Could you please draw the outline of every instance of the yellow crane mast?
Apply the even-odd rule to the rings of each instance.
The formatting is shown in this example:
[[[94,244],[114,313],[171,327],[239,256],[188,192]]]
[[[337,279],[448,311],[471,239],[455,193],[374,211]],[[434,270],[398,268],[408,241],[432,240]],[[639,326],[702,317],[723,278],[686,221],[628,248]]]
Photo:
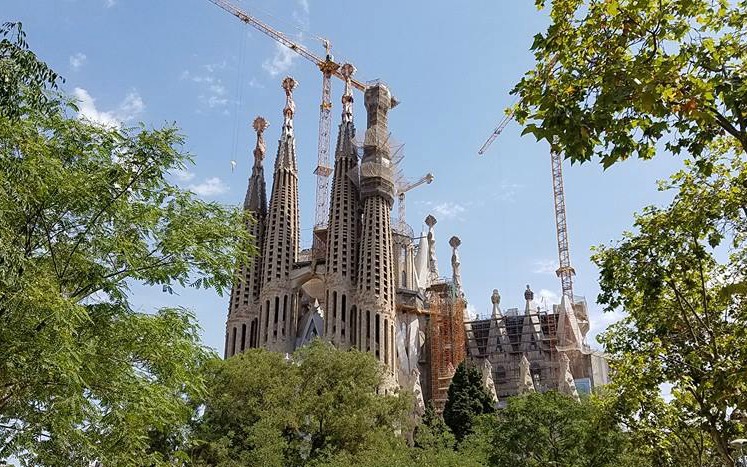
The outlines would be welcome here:
[[[342,66],[334,61],[331,52],[331,44],[327,39],[322,40],[326,56],[322,58],[302,45],[293,41],[281,32],[275,29],[226,0],[209,0],[209,1],[288,48],[295,52],[318,67],[322,74],[322,97],[320,107],[317,166],[314,172],[317,178],[314,235],[314,250],[321,250],[325,248],[323,239],[319,237],[320,233],[326,229],[328,211],[329,189],[329,177],[332,172],[329,153],[330,149],[331,115],[331,77],[334,76],[349,84],[354,88],[362,92],[367,88],[366,84],[353,78],[350,73],[345,73],[341,70]],[[323,251],[315,251],[315,256],[320,253],[323,257]],[[352,66],[346,70],[355,70]]]

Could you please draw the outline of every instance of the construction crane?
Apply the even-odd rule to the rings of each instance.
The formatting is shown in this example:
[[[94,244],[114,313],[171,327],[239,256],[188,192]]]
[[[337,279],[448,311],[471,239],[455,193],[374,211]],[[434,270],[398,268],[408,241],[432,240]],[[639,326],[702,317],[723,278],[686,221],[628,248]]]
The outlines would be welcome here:
[[[318,232],[326,227],[328,214],[328,207],[329,177],[332,172],[329,159],[331,120],[331,77],[335,76],[360,91],[365,91],[367,85],[342,72],[341,65],[335,62],[331,54],[331,44],[327,39],[321,39],[325,50],[325,58],[320,57],[303,46],[291,40],[284,34],[252,16],[227,0],[208,0],[233,15],[243,22],[257,29],[279,43],[295,52],[316,65],[322,73],[322,96],[320,108],[320,113],[318,143],[318,162],[314,173],[317,177],[315,221],[314,228],[315,233],[314,248],[320,248],[324,247],[316,237]]]
[[[562,170],[562,156],[551,147],[551,162],[555,215],[559,262],[559,268],[555,271],[561,282],[563,296],[569,299],[573,304],[573,278],[575,271],[571,264],[569,248],[568,231],[566,217],[566,211]],[[513,120],[514,112],[512,107],[494,130],[487,140],[478,151],[478,155],[483,155],[508,124]],[[557,61],[557,55],[548,62],[545,73],[547,73]]]
[[[409,191],[424,184],[429,184],[433,182],[435,178],[432,173],[428,173],[416,181],[409,182],[405,181],[398,185],[396,189],[398,201],[398,215],[399,217],[398,222],[400,231],[406,231],[406,211],[405,194]]]

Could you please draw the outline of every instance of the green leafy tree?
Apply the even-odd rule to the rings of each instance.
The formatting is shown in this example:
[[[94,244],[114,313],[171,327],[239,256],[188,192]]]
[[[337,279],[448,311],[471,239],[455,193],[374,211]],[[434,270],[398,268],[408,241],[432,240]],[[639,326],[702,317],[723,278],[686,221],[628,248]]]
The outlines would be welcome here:
[[[632,156],[646,159],[654,156],[657,144],[662,143],[673,153],[684,151],[696,157],[704,152],[712,140],[723,140],[739,153],[747,150],[747,2],[726,0],[552,0],[550,14],[550,24],[546,32],[536,35],[532,47],[537,63],[536,68],[526,74],[512,91],[521,99],[515,109],[517,120],[525,125],[525,132],[547,141],[573,161],[586,161],[598,156],[605,167]],[[535,0],[539,8],[545,7],[546,0]]]
[[[200,345],[198,328],[190,311],[170,307],[148,315],[131,309],[128,285],[135,283],[155,285],[169,291],[175,285],[214,287],[219,293],[231,284],[235,262],[246,258],[251,250],[241,211],[202,201],[168,182],[168,172],[190,163],[190,156],[180,150],[182,139],[173,126],[155,130],[107,128],[74,118],[75,105],[55,90],[59,78],[28,49],[20,24],[6,24],[0,33],[0,163],[0,397],[0,458],[15,456],[28,465],[86,465],[96,458],[106,465],[153,465],[168,461],[153,445],[166,436],[177,436],[194,411],[188,400],[199,396],[205,388],[200,368],[212,354]]]
[[[728,441],[745,436],[744,411],[747,406],[747,374],[744,363],[747,359],[747,287],[744,273],[747,269],[747,163],[743,156],[720,156],[715,153],[690,163],[661,187],[675,191],[674,201],[664,208],[649,206],[635,220],[635,231],[626,233],[617,244],[597,248],[593,259],[600,269],[600,302],[608,310],[624,309],[628,316],[604,333],[602,339],[610,355],[614,372],[613,383],[621,395],[623,413],[629,414],[630,422],[657,416],[658,407],[652,404],[664,384],[671,386],[672,400],[667,409],[667,427],[691,427],[708,435],[710,442],[698,442],[693,457],[717,456],[725,466],[735,465]]]
[[[198,421],[194,433],[193,460],[199,465],[231,466],[236,465],[313,465],[360,460],[373,445],[390,446],[404,446],[404,440],[394,432],[406,432],[410,398],[405,395],[382,395],[377,392],[383,381],[382,369],[371,354],[354,351],[341,351],[319,340],[295,352],[288,362],[279,354],[254,349],[222,362],[214,362],[209,373],[209,388],[203,417]]]
[[[476,425],[475,432],[465,440],[464,447],[466,452],[482,451],[482,456],[488,465],[499,467],[523,466],[528,467],[562,466],[567,467],[630,467],[651,465],[634,454],[628,436],[620,428],[613,413],[596,397],[586,398],[580,402],[554,391],[543,393],[534,393],[510,398],[506,408],[496,415],[483,416]]]
[[[461,441],[464,437],[472,431],[473,420],[478,416],[485,413],[490,413],[494,411],[494,404],[491,397],[483,386],[481,375],[478,369],[463,362],[458,366],[450,384],[443,414],[443,419],[454,435],[457,441]]]

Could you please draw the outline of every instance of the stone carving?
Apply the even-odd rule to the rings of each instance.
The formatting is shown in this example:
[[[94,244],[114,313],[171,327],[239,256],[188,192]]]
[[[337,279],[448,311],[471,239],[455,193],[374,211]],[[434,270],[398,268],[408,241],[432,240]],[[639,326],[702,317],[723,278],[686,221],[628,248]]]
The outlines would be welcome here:
[[[560,379],[558,386],[559,392],[570,396],[579,401],[579,396],[572,373],[570,369],[570,361],[565,352],[560,352],[560,372],[559,370]]]
[[[501,298],[499,293],[497,289],[493,289],[491,297],[491,301],[493,305],[492,314],[492,319],[498,319],[502,318],[502,313],[499,306]]]
[[[533,381],[530,370],[530,364],[526,356],[527,355],[523,355],[520,364],[519,393],[535,392],[535,389]]]
[[[417,366],[412,369],[410,377],[411,379],[411,387],[412,393],[415,399],[415,411],[416,415],[421,416],[425,413],[425,406],[423,394],[420,379],[420,372]]]
[[[437,222],[436,218],[432,215],[428,215],[425,221],[429,228],[427,236],[428,242],[428,250],[429,280],[431,284],[437,281],[439,275],[436,254],[436,244],[434,227]]]
[[[458,297],[463,297],[464,295],[462,287],[461,274],[460,267],[461,263],[458,251],[458,248],[461,244],[461,240],[456,236],[452,236],[449,243],[452,248],[452,255],[451,259],[453,276],[454,288]]]
[[[482,381],[483,385],[487,391],[490,395],[494,403],[498,403],[498,399],[494,382],[492,372],[492,366],[489,360],[486,357],[483,361],[482,370]]]
[[[255,158],[254,162],[255,166],[261,166],[266,152],[266,144],[264,138],[263,133],[269,124],[265,118],[259,116],[254,119],[252,127],[255,131],[257,136],[257,140],[255,148],[253,154]]]

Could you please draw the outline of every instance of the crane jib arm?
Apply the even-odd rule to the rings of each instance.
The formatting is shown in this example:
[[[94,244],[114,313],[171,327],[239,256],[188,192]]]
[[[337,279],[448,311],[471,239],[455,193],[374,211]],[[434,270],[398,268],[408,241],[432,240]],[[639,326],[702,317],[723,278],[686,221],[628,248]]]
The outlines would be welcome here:
[[[329,59],[323,59],[307,49],[303,46],[292,41],[281,32],[276,30],[254,17],[250,15],[231,3],[225,0],[208,0],[233,15],[245,23],[253,27],[312,62],[322,70],[331,68],[328,65],[335,65],[334,70],[331,74],[344,81],[347,79],[336,69],[340,67]],[[350,78],[351,85],[358,90],[363,92],[367,87],[365,84],[357,80]]]

